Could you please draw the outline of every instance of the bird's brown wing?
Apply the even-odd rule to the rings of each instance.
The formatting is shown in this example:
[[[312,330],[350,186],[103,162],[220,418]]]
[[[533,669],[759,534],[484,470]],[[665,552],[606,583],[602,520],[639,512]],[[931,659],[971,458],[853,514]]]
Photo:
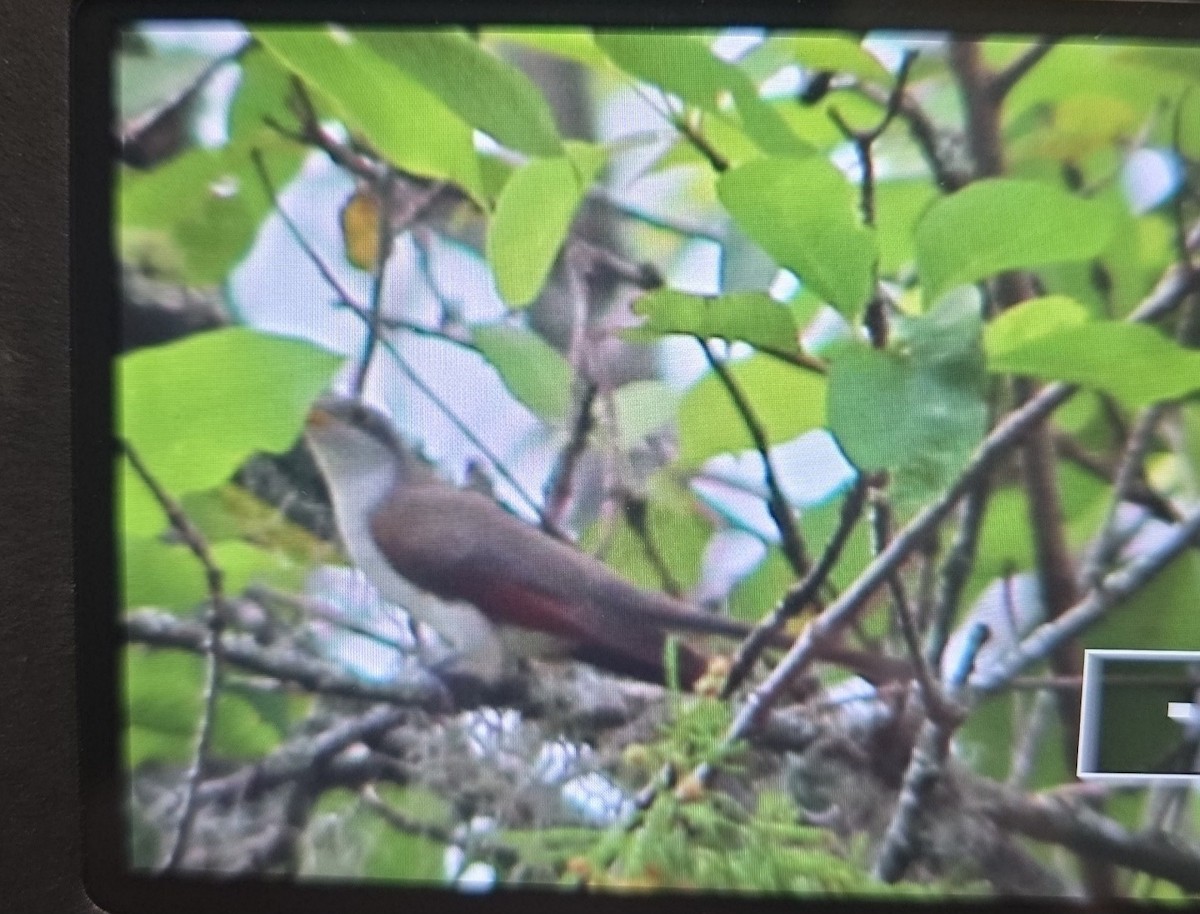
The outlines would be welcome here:
[[[446,599],[467,601],[478,607],[493,623],[549,634],[575,645],[572,655],[593,665],[648,681],[663,682],[666,632],[662,625],[638,614],[637,599],[652,600],[656,597],[629,584],[599,562],[523,523],[483,496],[441,484],[400,487],[372,514],[371,531],[395,570],[416,585]],[[704,671],[708,663],[702,654],[682,644],[677,654],[681,683],[690,686]]]

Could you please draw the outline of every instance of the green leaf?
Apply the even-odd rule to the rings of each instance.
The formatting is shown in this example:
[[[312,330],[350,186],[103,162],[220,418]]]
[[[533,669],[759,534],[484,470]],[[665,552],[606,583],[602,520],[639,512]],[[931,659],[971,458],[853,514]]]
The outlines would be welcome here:
[[[699,583],[703,565],[703,553],[714,531],[712,518],[698,506],[694,497],[662,477],[655,477],[645,500],[641,533],[628,516],[621,516],[614,529],[601,520],[590,526],[581,539],[581,547],[592,553],[603,551],[603,561],[636,585],[655,590],[664,590],[674,586],[689,590]]]
[[[729,114],[726,99],[732,101],[745,131],[764,152],[782,155],[801,155],[812,152],[812,148],[793,133],[779,113],[759,96],[757,89],[748,75],[736,66],[715,56],[705,40],[691,35],[642,32],[596,32],[594,41],[618,67],[638,79],[665,89],[685,102],[713,115]]]
[[[253,48],[241,58],[241,77],[236,91],[230,104],[229,117],[229,135],[234,142],[240,137],[254,134],[265,126],[264,117],[273,116],[281,123],[287,123],[287,101],[291,92],[291,75],[278,59],[262,48]]]
[[[795,367],[767,355],[755,355],[727,366],[729,371],[748,400],[771,445],[780,444],[825,424],[825,377]],[[687,392],[679,409],[680,459],[685,465],[697,465],[716,454],[737,452],[753,447],[753,440],[720,378],[711,371]]]
[[[1088,321],[1087,309],[1075,302],[1057,296],[1026,301],[996,318],[987,330],[986,347],[989,370],[1074,383],[1108,392],[1130,408],[1180,398],[1200,388],[1200,352],[1180,346],[1155,327],[1118,321]]]
[[[938,196],[937,190],[929,180],[891,180],[880,182],[876,187],[876,224],[879,252],[879,270],[886,275],[893,275],[911,263],[915,257],[914,230],[925,210]]]
[[[1097,257],[1108,245],[1114,229],[1114,215],[1108,203],[1083,199],[1049,184],[1019,179],[982,180],[932,204],[916,227],[917,260],[926,302],[933,302],[954,286],[972,283],[1008,270],[1024,269]]]
[[[158,482],[174,496],[213,487],[226,480],[247,457],[257,451],[281,453],[297,441],[310,402],[327,386],[342,359],[303,341],[267,335],[244,328],[232,328],[197,334],[166,345],[139,350],[121,357],[117,369],[121,437],[129,440]]]
[[[354,30],[356,36],[433,93],[449,108],[470,125],[490,135],[502,145],[535,156],[553,156],[563,153],[562,145],[550,107],[536,85],[517,68],[484,50],[463,32],[447,30],[389,30]]]
[[[873,231],[862,224],[858,211],[857,192],[833,165],[820,156],[800,159],[774,158],[750,161],[723,174],[716,185],[719,198],[743,231],[843,314],[852,315],[869,300],[873,286],[873,270],[877,254]]]
[[[166,543],[159,538],[141,538],[125,537],[122,542],[122,600],[127,608],[151,607],[176,611],[188,611],[208,598],[205,569],[186,545]],[[241,541],[228,541],[210,545],[212,559],[224,574],[224,590],[230,594],[240,593],[249,583],[298,584],[292,566],[280,555]]]
[[[222,282],[249,251],[271,206],[251,159],[251,149],[261,150],[267,168],[277,183],[289,181],[299,168],[303,156],[299,148],[275,135],[260,132],[219,150],[193,149],[146,173],[123,167],[118,174],[117,208],[120,231],[125,235],[135,230],[154,232],[166,237],[181,252],[183,279],[198,286]]]
[[[127,765],[132,769],[148,759],[183,763],[191,758],[203,708],[204,658],[179,651],[152,650],[131,646],[124,653],[124,679],[125,707],[128,723],[126,738]],[[277,747],[280,741],[280,732],[261,718],[255,709],[240,696],[222,691],[217,702],[212,747],[213,754],[219,757],[238,759],[258,758]]]
[[[649,435],[675,419],[682,396],[664,382],[655,380],[641,380],[626,384],[616,390],[613,396],[620,443],[623,449],[630,450]]]
[[[582,28],[556,27],[506,27],[486,28],[481,30],[483,39],[488,42],[506,42],[596,69],[609,67],[609,60],[596,46],[590,30]]]
[[[370,879],[398,880],[408,883],[436,883],[445,881],[443,866],[446,846],[432,838],[399,830],[380,820],[373,845],[368,852],[362,875]]]
[[[450,110],[438,97],[345,31],[334,27],[319,28],[256,28],[253,35],[286,66],[329,103],[352,130],[361,132],[382,155],[404,170],[425,176],[453,181],[478,200],[482,198],[482,182],[471,127]]]
[[[834,33],[802,34],[782,39],[796,62],[811,70],[853,74],[867,81],[889,86],[892,81],[891,75],[876,58],[861,46],[859,39]]]
[[[715,297],[690,294],[671,290],[659,290],[643,296],[634,303],[634,313],[647,316],[644,328],[661,333],[680,333],[703,337],[746,342],[758,348],[785,353],[799,353],[798,330],[790,308],[760,292],[737,292]]]
[[[500,295],[512,307],[524,307],[531,303],[541,290],[567,237],[577,209],[603,164],[599,149],[581,144],[569,144],[569,155],[533,160],[514,171],[499,195],[494,216],[489,225],[486,244],[487,258],[493,269]]]
[[[496,369],[507,388],[515,398],[544,420],[551,423],[562,423],[568,419],[571,413],[573,372],[567,360],[538,334],[523,328],[503,326],[475,326],[472,331],[473,342],[488,362]]]
[[[1081,304],[1064,296],[1047,296],[1024,302],[1008,309],[989,322],[984,335],[984,346],[989,363],[1020,351],[1022,347],[1046,335],[1070,330],[1088,322],[1091,318],[1088,309]]]
[[[831,352],[828,410],[829,427],[854,465],[865,472],[886,469],[894,473],[893,495],[900,504],[924,501],[951,482],[964,466],[986,430],[987,412],[983,394],[983,362],[980,349],[981,320],[978,301],[972,297],[949,298],[925,316],[898,320],[893,347],[882,351],[863,343],[845,344]]]

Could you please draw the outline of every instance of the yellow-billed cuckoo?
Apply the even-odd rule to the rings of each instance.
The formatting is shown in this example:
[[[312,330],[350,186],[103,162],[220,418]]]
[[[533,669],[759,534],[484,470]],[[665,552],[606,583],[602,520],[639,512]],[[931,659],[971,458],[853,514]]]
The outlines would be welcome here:
[[[503,669],[506,651],[523,656],[568,656],[620,674],[658,683],[664,682],[664,651],[670,630],[741,638],[749,633],[747,625],[727,617],[701,612],[678,600],[631,584],[598,560],[521,521],[481,493],[459,489],[438,478],[430,467],[401,441],[383,415],[355,400],[331,394],[318,401],[310,411],[305,434],[327,483],[341,537],[350,557],[384,596],[444,636],[472,673],[492,681]],[[896,678],[899,661],[841,648],[824,652],[824,659],[852,667],[874,681]],[[708,658],[693,647],[678,645],[679,678],[686,687],[692,687],[707,669]]]

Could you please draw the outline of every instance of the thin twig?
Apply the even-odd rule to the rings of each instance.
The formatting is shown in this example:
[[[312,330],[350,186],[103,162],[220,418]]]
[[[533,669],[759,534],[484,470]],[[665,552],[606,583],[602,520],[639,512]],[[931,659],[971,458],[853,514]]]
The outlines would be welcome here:
[[[384,284],[387,266],[390,260],[395,238],[391,209],[393,184],[390,175],[370,190],[376,196],[380,210],[378,220],[371,296],[368,308],[367,331],[351,388],[354,398],[361,398],[364,389],[368,372],[380,339]]]
[[[809,625],[763,683],[746,698],[724,735],[723,744],[731,745],[744,738],[777,700],[787,683],[802,672],[818,655],[820,645],[836,640],[839,633],[854,622],[862,608],[893,571],[927,540],[966,495],[1024,440],[1025,436],[1071,397],[1075,390],[1071,384],[1048,384],[998,423],[979,446],[956,480],[932,503],[919,512],[865,568],[855,581]],[[1190,292],[1197,279],[1184,276],[1177,267],[1169,268],[1150,295],[1126,319],[1132,322],[1151,321],[1171,311]],[[712,766],[701,766],[696,773],[702,783],[712,774]],[[1200,227],[1188,237],[1192,246],[1200,242]],[[1019,673],[1027,663],[1021,662],[1008,679]]]
[[[936,603],[926,638],[925,656],[929,665],[936,670],[941,668],[942,658],[964,589],[974,566],[980,533],[986,513],[991,490],[990,475],[985,473],[966,495],[954,540],[942,568]]]
[[[799,615],[814,602],[830,573],[840,559],[842,552],[863,512],[869,488],[867,478],[859,476],[842,503],[838,525],[817,562],[801,581],[789,589],[771,615],[761,620],[738,648],[722,689],[722,697],[727,698],[740,686],[762,653],[781,633],[789,621]]]
[[[579,401],[570,437],[562,450],[548,479],[547,505],[543,514],[542,527],[548,532],[560,529],[573,492],[575,475],[579,462],[586,451],[595,425],[594,404],[600,388],[594,381],[587,380]]]
[[[165,512],[172,527],[203,567],[209,596],[202,645],[206,661],[202,695],[202,708],[191,759],[184,778],[184,793],[181,812],[173,839],[163,867],[165,873],[179,868],[189,844],[197,811],[196,790],[206,768],[216,721],[224,659],[222,636],[226,623],[226,609],[224,593],[224,573],[214,560],[207,539],[191,521],[179,503],[167,492],[153,475],[131,443],[122,439],[121,446],[131,466]]]
[[[964,718],[963,712],[935,715],[931,712],[922,725],[903,779],[895,810],[878,852],[874,871],[876,878],[888,883],[898,881],[921,852],[920,826],[924,807],[942,776],[953,734]],[[987,639],[987,628],[978,622],[971,631],[960,665],[947,680],[947,710],[961,692],[980,649]]]
[[[726,364],[713,353],[707,341],[697,336],[698,341],[710,366],[725,388],[752,439],[764,467],[764,481],[768,491],[768,511],[780,535],[782,549],[785,557],[797,575],[803,577],[808,573],[810,565],[805,546],[793,512],[784,494],[770,457],[770,445],[765,431],[752,406]]]
[[[1167,534],[1156,548],[1141,555],[1120,569],[1109,574],[1079,602],[1057,618],[1037,627],[1009,652],[1001,656],[973,675],[969,685],[974,693],[981,696],[998,692],[1030,665],[1043,660],[1065,643],[1081,634],[1098,621],[1112,608],[1128,598],[1151,580],[1200,536],[1200,511],[1196,511]]]
[[[1105,520],[1098,536],[1084,563],[1080,576],[1084,587],[1094,588],[1110,569],[1124,540],[1119,522],[1120,507],[1126,500],[1128,493],[1142,476],[1143,462],[1151,444],[1156,428],[1164,413],[1165,405],[1155,404],[1145,409],[1136,421],[1130,433],[1121,462],[1117,470]]]
[[[830,107],[828,114],[845,138],[854,145],[861,170],[861,192],[860,205],[864,224],[872,227],[875,223],[875,188],[872,146],[885,132],[899,113],[912,67],[917,57],[916,51],[908,50],[902,57],[893,85],[886,102],[884,114],[876,126],[868,130],[856,130],[850,127],[838,109]]]
[[[1002,101],[1021,79],[1031,71],[1057,45],[1057,39],[1048,37],[1040,39],[1032,45],[1007,67],[993,76],[990,83],[989,91],[997,102]]]
[[[228,666],[294,685],[309,692],[432,710],[446,709],[447,699],[445,688],[432,676],[420,670],[407,671],[386,683],[371,682],[344,672],[332,664],[293,649],[261,646],[252,636],[226,632],[220,640],[222,660]],[[204,626],[159,610],[143,609],[124,616],[120,623],[128,642],[205,654],[208,632]]]

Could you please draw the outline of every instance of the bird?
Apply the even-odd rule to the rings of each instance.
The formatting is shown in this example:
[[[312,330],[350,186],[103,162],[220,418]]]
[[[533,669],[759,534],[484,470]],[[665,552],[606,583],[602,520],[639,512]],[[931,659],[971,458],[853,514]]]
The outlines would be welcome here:
[[[449,643],[457,668],[487,682],[502,678],[514,657],[575,659],[611,673],[658,684],[667,684],[669,667],[676,670],[681,687],[692,690],[710,668],[710,657],[694,646],[675,641],[673,662],[667,662],[668,639],[674,631],[741,639],[752,629],[740,620],[698,609],[680,599],[635,585],[596,558],[526,522],[480,491],[458,488],[440,477],[431,465],[401,438],[383,413],[353,397],[327,393],[313,404],[306,419],[305,438],[326,483],[338,530],[348,556],[384,596],[439,633]],[[838,647],[825,652],[824,660],[880,669],[855,670],[868,678],[891,678],[898,672],[892,658]]]

